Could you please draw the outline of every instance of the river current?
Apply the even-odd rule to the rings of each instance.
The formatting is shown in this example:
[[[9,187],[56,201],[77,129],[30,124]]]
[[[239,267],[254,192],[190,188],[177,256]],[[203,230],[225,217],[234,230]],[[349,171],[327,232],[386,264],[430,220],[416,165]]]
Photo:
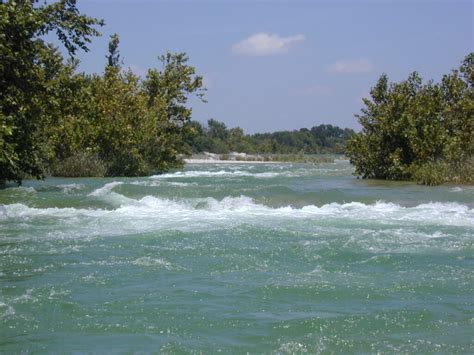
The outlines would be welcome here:
[[[0,189],[0,353],[39,352],[121,352],[125,351],[175,353],[246,353],[418,352],[473,353],[474,305],[473,296],[474,187],[453,185],[427,187],[414,184],[359,180],[352,176],[353,169],[347,161],[338,160],[332,164],[311,165],[285,164],[192,164],[180,171],[144,178],[70,179],[49,178],[44,181],[25,181],[23,187]]]

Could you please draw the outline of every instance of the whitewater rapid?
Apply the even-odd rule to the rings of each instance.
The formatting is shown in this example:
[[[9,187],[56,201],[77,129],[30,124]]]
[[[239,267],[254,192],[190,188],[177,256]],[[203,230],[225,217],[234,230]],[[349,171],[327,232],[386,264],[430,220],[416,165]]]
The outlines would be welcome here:
[[[312,231],[317,232],[326,226],[333,225],[340,233],[347,234],[364,226],[371,230],[378,231],[386,229],[415,229],[423,227],[474,227],[474,210],[465,205],[454,202],[428,202],[409,207],[390,202],[378,201],[371,203],[354,202],[340,203],[334,202],[320,205],[308,205],[297,207],[291,205],[273,207],[257,202],[249,196],[228,196],[220,199],[212,197],[194,198],[171,198],[149,195],[138,198],[128,197],[114,190],[121,187],[137,185],[153,188],[156,177],[140,181],[115,181],[109,182],[87,193],[83,198],[87,201],[103,203],[103,208],[50,207],[46,208],[31,207],[23,203],[16,203],[0,205],[0,222],[11,228],[52,223],[57,225],[62,232],[49,231],[47,236],[52,237],[56,234],[63,238],[65,234],[64,230],[71,230],[71,237],[115,235],[156,231],[177,230],[184,232],[191,232],[229,228],[250,225],[260,228],[292,228],[296,231]],[[196,172],[192,171],[186,174],[181,172],[160,176],[161,179],[188,177],[233,176],[235,172]],[[61,185],[63,194],[84,191],[84,185]],[[174,188],[196,188],[197,183],[187,183],[172,182]],[[273,173],[276,176],[287,176],[289,172]],[[263,175],[258,173],[251,176],[259,178]],[[420,231],[420,236],[424,237],[426,233]],[[239,172],[239,176],[247,176]]]
[[[94,191],[87,196],[98,198],[117,208],[111,209],[51,208],[36,208],[18,203],[0,206],[0,221],[26,220],[44,217],[63,218],[85,217],[92,218],[106,218],[120,220],[126,219],[151,220],[155,221],[160,220],[178,224],[184,220],[191,224],[195,221],[217,222],[225,220],[235,220],[239,223],[245,223],[253,219],[263,220],[281,219],[306,219],[310,220],[325,219],[363,221],[376,221],[380,223],[401,222],[415,222],[421,224],[474,226],[474,210],[464,205],[456,203],[443,203],[435,202],[422,204],[412,207],[404,207],[393,203],[379,202],[372,204],[353,202],[341,204],[337,203],[326,204],[321,206],[310,205],[300,208],[288,207],[273,208],[254,202],[252,198],[246,196],[234,197],[225,197],[221,201],[211,197],[205,198],[174,200],[166,199],[153,196],[145,196],[140,199],[129,198],[113,191],[113,187],[122,184],[114,182]]]
[[[432,353],[472,353],[472,248],[474,237],[474,189],[469,186],[449,186],[427,187],[410,183],[357,180],[352,176],[353,168],[345,160],[330,164],[195,164],[183,170],[149,177],[88,179],[49,178],[42,182],[25,180],[23,187],[0,189],[0,353],[38,352],[57,353],[126,351],[176,353],[212,353],[218,350],[233,353],[369,353],[373,352]]]

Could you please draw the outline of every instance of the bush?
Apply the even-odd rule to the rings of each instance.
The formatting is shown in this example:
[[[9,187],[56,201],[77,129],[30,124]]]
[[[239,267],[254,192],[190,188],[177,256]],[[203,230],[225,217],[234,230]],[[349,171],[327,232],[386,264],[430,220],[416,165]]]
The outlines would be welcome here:
[[[435,162],[428,162],[424,164],[420,165],[411,165],[410,170],[411,176],[417,183],[425,185],[438,185],[449,181],[449,165],[441,161],[437,161]]]
[[[58,161],[53,164],[51,171],[51,175],[65,177],[102,177],[106,175],[107,171],[107,166],[97,155],[87,152],[79,152],[61,161]]]
[[[376,85],[371,91],[371,99],[364,99],[365,106],[358,118],[363,130],[353,137],[348,143],[346,154],[356,169],[355,173],[365,178],[371,178],[393,180],[414,180],[422,184],[433,185],[448,182],[472,182],[472,159],[474,152],[474,126],[472,118],[474,114],[474,53],[470,53],[465,59],[460,68],[443,77],[441,83],[430,82],[423,84],[421,77],[414,71],[407,80],[399,83],[389,83],[386,74],[382,75]]]

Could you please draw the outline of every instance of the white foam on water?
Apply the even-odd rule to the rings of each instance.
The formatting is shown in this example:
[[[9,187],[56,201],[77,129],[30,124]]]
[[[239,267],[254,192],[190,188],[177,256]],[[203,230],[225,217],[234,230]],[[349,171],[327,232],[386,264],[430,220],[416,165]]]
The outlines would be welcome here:
[[[132,199],[111,191],[113,187],[120,184],[111,183],[93,192],[90,196],[99,198],[119,205],[114,210],[98,209],[56,208],[37,208],[29,207],[23,204],[0,205],[0,220],[26,220],[47,217],[68,219],[72,217],[101,219],[101,225],[114,229],[115,225],[128,226],[129,230],[135,228],[139,231],[151,228],[187,228],[191,230],[196,226],[203,225],[209,226],[220,221],[225,221],[234,225],[245,223],[256,223],[290,219],[302,219],[312,221],[328,220],[370,221],[374,223],[397,224],[411,223],[456,226],[474,226],[474,211],[467,206],[456,203],[442,203],[438,202],[421,204],[413,207],[405,207],[392,203],[378,202],[374,204],[366,204],[358,202],[326,204],[320,207],[311,205],[300,208],[288,207],[274,208],[258,203],[246,196],[234,197],[226,197],[221,200],[217,200],[213,198],[203,198],[174,200],[150,196],[146,196],[138,200]]]
[[[195,171],[191,170],[189,171],[181,171],[173,173],[169,173],[160,175],[156,175],[149,177],[152,179],[158,179],[181,178],[185,178],[216,177],[247,177],[266,178],[270,178],[282,175],[282,173],[271,172],[255,173],[249,171],[241,170],[227,171],[229,170],[209,171]]]
[[[167,182],[167,185],[182,187],[192,186],[196,186],[199,184],[194,183],[190,183],[176,182]]]
[[[65,290],[63,289],[57,290],[53,287],[52,289],[51,287],[49,294],[47,298],[51,300],[56,299],[62,298],[71,294],[71,291],[69,290]]]
[[[469,194],[473,194],[474,192],[474,186],[470,185],[465,185],[461,186],[456,186],[449,188],[449,191],[452,192],[458,193],[460,192]]]
[[[68,194],[76,192],[85,188],[85,185],[83,184],[78,184],[75,183],[71,184],[63,184],[57,185],[60,189],[61,187],[62,192]]]
[[[259,179],[268,179],[278,177],[291,177],[306,176],[316,173],[325,173],[330,171],[334,171],[334,169],[318,168],[295,169],[289,170],[283,170],[282,168],[276,167],[277,171],[263,172],[252,172],[251,169],[244,170],[230,169],[226,170],[210,171],[198,170],[180,171],[173,173],[169,173],[151,176],[150,179],[165,179],[188,178],[210,178],[217,177],[221,178],[244,177],[251,177]]]
[[[449,237],[449,235],[445,234],[440,231],[436,231],[433,233],[429,233],[431,234],[424,233],[425,238],[430,239],[436,239]]]
[[[457,186],[458,187],[453,187],[449,189],[449,191],[454,192],[462,192],[463,190],[462,188]]]
[[[295,353],[299,354],[308,353],[312,353],[313,351],[309,349],[308,349],[307,345],[298,342],[292,341],[291,342],[285,343],[280,346],[276,352],[276,353],[283,354],[295,354]]]
[[[13,189],[21,193],[25,193],[29,194],[31,193],[35,193],[37,192],[35,188],[34,187],[30,187],[21,186],[17,187],[12,187],[8,189]]]
[[[108,183],[106,184],[102,187],[95,190],[88,195],[89,196],[94,196],[98,197],[103,196],[111,192],[113,188],[114,188],[123,184],[123,182],[113,181],[115,182]]]
[[[192,186],[197,186],[198,184],[194,182],[190,183],[183,182],[163,181],[156,180],[152,181],[148,180],[144,180],[140,181],[134,181],[129,183],[132,185],[143,186],[152,187],[173,186],[183,187]]]
[[[38,299],[32,296],[33,290],[33,288],[29,289],[27,289],[25,294],[22,295],[14,298],[13,301],[15,303],[35,303],[39,300]]]
[[[159,181],[155,181],[137,180],[139,181],[134,181],[130,182],[131,185],[140,186],[145,186],[156,187],[161,186],[161,182]]]
[[[252,171],[254,167],[245,167],[245,170],[240,166],[217,170],[195,170],[179,171],[172,173],[167,173],[148,177],[153,180],[179,179],[200,178],[230,178],[249,177],[259,179],[268,179],[280,177],[300,177],[314,175],[320,175],[341,174],[341,169],[335,169],[333,166],[338,164],[331,163],[332,166],[322,165],[316,165],[311,167],[299,168],[292,167],[287,165],[283,166],[276,165],[271,170],[273,171],[261,172]],[[352,166],[348,164],[348,169],[353,170]],[[347,172],[346,168],[343,172]]]
[[[143,257],[141,257],[136,259],[131,262],[132,264],[137,266],[152,267],[158,267],[163,268],[169,270],[173,269],[173,268],[172,264],[164,259],[160,258],[154,258],[147,256]]]
[[[119,206],[136,203],[136,200],[127,197],[121,194],[111,191],[118,186],[123,185],[123,182],[115,181],[106,184],[102,187],[95,190],[87,195],[90,197],[94,197],[102,200],[114,206]]]
[[[12,306],[1,301],[0,302],[0,320],[11,318],[15,316],[16,312],[14,308]]]
[[[50,217],[61,218],[84,217],[91,217],[96,216],[98,217],[103,214],[101,210],[86,209],[66,208],[34,208],[18,203],[5,205],[0,205],[0,220],[19,219],[27,220],[33,218]]]

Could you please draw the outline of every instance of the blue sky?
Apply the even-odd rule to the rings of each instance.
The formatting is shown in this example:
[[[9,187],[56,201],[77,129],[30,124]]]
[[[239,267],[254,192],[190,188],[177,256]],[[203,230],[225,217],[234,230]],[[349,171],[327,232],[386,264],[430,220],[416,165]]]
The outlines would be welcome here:
[[[79,55],[82,62],[81,68],[87,72],[101,72],[104,66],[109,34],[118,33],[121,39],[120,48],[125,67],[129,66],[138,73],[144,73],[148,67],[158,66],[157,56],[168,51],[183,51],[189,54],[190,62],[205,79],[208,103],[203,104],[191,99],[194,119],[204,122],[211,117],[224,122],[230,127],[239,126],[249,133],[309,127],[323,123],[358,129],[358,124],[354,115],[360,111],[362,97],[366,96],[382,72],[386,72],[393,81],[403,80],[411,71],[418,70],[424,78],[439,80],[443,74],[458,66],[465,55],[473,49],[473,1],[336,1],[241,1],[233,0],[209,1],[80,0],[78,6],[83,13],[106,20],[106,26],[101,29],[103,36],[94,40],[89,53]]]

